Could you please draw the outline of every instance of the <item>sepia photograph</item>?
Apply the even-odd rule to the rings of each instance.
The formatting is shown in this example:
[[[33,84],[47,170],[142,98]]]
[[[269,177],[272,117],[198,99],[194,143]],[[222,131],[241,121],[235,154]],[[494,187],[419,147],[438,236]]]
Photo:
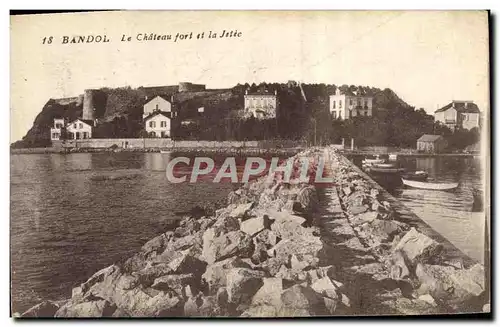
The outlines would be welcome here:
[[[10,316],[20,320],[38,318],[266,318],[411,316],[418,317],[491,316],[490,193],[490,11],[484,10],[401,11],[354,11],[340,10],[306,11],[121,11],[10,13]]]

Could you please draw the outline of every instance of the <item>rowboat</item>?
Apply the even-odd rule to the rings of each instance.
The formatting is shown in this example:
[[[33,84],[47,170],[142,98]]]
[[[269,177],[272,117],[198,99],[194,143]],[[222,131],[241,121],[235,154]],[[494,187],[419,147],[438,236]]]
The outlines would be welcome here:
[[[160,153],[163,154],[170,154],[171,152],[172,151],[164,150],[160,150]]]
[[[381,159],[380,156],[377,155],[376,158],[365,158],[362,162],[363,165],[367,165],[380,164],[385,162],[385,159]]]
[[[459,183],[435,183],[416,181],[409,180],[402,178],[402,181],[404,185],[412,187],[421,189],[436,190],[450,190],[454,189],[458,187]]]
[[[372,167],[368,169],[370,169],[370,172],[381,173],[391,173],[391,174],[404,172],[405,169],[403,168],[386,168]]]
[[[407,172],[401,176],[407,180],[420,181],[426,181],[428,177],[428,174],[424,171],[416,171],[414,172]]]
[[[373,167],[378,168],[394,168],[397,166],[393,163],[380,163],[378,164],[373,164]]]

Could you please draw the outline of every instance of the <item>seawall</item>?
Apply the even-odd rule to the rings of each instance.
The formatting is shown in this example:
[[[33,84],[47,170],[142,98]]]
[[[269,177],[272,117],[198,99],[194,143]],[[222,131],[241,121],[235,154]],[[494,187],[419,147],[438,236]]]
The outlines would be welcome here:
[[[333,183],[318,185],[285,182],[281,173],[272,180],[260,178],[228,194],[228,204],[211,215],[202,213],[184,217],[176,227],[148,241],[137,254],[98,271],[83,284],[74,287],[70,299],[60,302],[45,301],[23,313],[21,317],[132,317],[211,316],[274,317],[461,313],[488,310],[483,266],[467,257],[363,173],[333,148],[313,148],[294,155],[294,177],[301,171],[301,158],[309,158],[309,173],[314,175],[319,157],[325,158],[327,175],[333,178]]]

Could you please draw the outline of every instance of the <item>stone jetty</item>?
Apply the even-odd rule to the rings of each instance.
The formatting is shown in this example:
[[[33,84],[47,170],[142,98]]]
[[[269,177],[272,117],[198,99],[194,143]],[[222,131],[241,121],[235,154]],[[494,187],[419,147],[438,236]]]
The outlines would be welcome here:
[[[73,288],[71,298],[66,301],[45,301],[23,313],[21,317],[281,317],[396,314],[413,315],[447,313],[481,312],[489,307],[484,267],[462,254],[452,245],[405,208],[333,148],[311,148],[296,155],[292,178],[300,172],[301,158],[309,158],[313,175],[320,155],[326,159],[327,174],[334,179],[334,184],[285,183],[280,173],[273,179],[262,178],[247,184],[229,194],[227,206],[216,211],[215,216],[183,217],[176,227],[148,241],[137,254],[98,271],[85,282]]]

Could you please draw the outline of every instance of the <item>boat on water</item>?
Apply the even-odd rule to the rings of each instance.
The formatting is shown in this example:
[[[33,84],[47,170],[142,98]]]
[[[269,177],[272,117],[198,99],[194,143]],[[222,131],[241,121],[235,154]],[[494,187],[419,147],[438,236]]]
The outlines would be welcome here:
[[[362,164],[365,165],[381,164],[385,162],[385,159],[381,158],[378,154],[377,156],[370,158],[366,158],[362,160]]]
[[[410,180],[402,178],[402,181],[404,185],[411,187],[420,189],[435,190],[452,190],[457,188],[459,184],[458,182],[456,183],[436,183]]]
[[[426,181],[428,178],[428,173],[424,171],[416,171],[412,172],[408,172],[403,174],[402,177],[407,180],[420,181]]]
[[[405,170],[404,168],[400,168],[394,167],[390,168],[378,167],[372,166],[374,167],[370,167],[369,170],[371,172],[377,173],[396,174],[404,172]]]
[[[396,168],[396,165],[393,163],[379,163],[377,164],[373,164],[373,167],[378,168]]]
[[[172,152],[168,150],[160,150],[160,153],[163,154],[169,154]]]

